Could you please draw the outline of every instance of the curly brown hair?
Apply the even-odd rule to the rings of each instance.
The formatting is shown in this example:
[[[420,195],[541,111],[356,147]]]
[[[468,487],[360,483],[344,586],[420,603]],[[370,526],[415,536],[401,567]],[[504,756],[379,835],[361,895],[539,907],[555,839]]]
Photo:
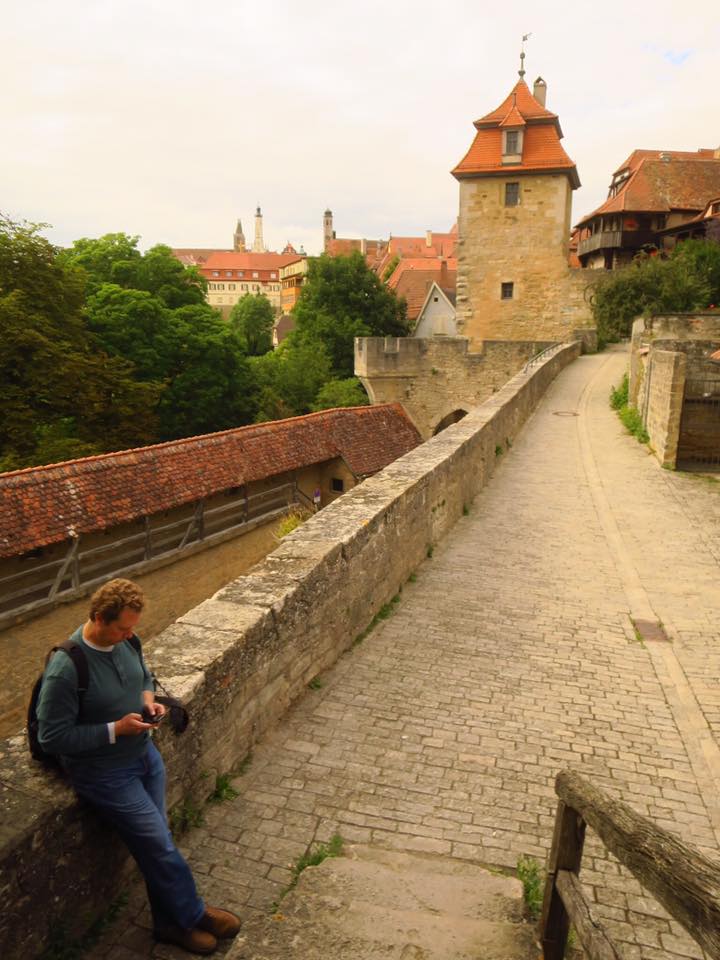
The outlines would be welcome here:
[[[129,608],[140,613],[144,607],[145,599],[143,592],[139,586],[131,581],[124,579],[116,578],[101,586],[91,597],[89,618],[93,621],[98,614],[104,623],[108,624],[118,619],[124,608]]]

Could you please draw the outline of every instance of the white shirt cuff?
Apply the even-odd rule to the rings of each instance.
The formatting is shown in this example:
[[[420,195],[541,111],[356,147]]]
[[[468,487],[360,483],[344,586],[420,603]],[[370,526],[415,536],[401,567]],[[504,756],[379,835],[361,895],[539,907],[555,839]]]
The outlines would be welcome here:
[[[107,723],[110,744],[115,744],[116,742],[115,726],[115,722],[113,721]]]

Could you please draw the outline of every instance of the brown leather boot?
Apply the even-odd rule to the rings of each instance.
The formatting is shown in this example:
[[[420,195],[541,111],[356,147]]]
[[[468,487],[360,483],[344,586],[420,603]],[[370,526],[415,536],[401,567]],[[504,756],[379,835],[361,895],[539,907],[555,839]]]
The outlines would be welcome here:
[[[198,927],[203,931],[207,931],[219,940],[234,938],[239,932],[241,925],[240,918],[232,912],[218,908],[206,906],[205,914],[198,923]]]
[[[192,953],[204,955],[212,954],[218,947],[217,938],[210,932],[205,929],[195,928],[188,931],[176,926],[171,926],[153,932],[154,940],[161,942],[175,944]]]

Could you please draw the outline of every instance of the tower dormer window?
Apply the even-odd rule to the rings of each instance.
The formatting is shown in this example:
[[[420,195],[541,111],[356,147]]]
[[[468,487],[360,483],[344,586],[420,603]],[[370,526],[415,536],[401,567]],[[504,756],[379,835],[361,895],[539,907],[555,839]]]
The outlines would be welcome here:
[[[522,163],[523,131],[520,129],[510,129],[508,130],[503,130],[502,154],[502,162],[506,164],[513,163]]]

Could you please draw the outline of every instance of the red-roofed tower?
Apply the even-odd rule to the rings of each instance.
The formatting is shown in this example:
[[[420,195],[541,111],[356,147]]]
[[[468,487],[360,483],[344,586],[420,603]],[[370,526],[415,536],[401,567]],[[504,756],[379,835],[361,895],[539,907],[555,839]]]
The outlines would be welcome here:
[[[546,107],[546,83],[538,77],[531,94],[521,72],[520,78],[500,106],[474,122],[476,133],[470,148],[452,172],[460,184],[457,302],[458,333],[471,339],[471,349],[477,349],[484,340],[552,341],[569,339],[574,328],[589,326],[589,313],[583,297],[584,282],[568,265],[572,191],[580,185],[575,165],[561,146],[562,132],[558,117]]]

